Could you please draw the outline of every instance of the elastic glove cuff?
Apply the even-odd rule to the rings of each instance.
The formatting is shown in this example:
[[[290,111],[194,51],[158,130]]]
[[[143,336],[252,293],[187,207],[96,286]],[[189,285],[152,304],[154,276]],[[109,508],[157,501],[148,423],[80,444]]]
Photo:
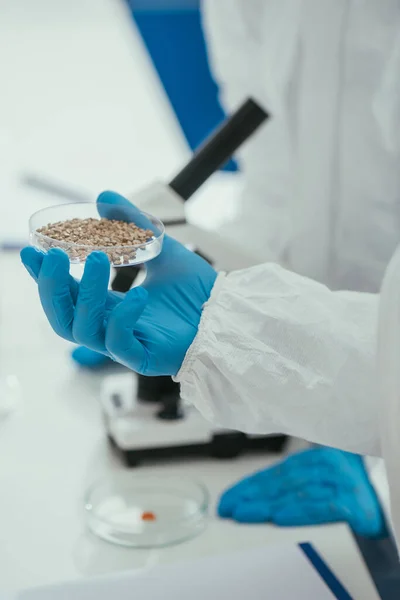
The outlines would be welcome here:
[[[199,346],[204,346],[204,344],[208,335],[207,326],[209,319],[209,314],[217,300],[219,293],[223,287],[226,277],[225,273],[222,272],[218,274],[211,292],[209,300],[204,305],[197,335],[189,348],[186,354],[180,370],[173,379],[175,382],[190,384],[190,376]]]

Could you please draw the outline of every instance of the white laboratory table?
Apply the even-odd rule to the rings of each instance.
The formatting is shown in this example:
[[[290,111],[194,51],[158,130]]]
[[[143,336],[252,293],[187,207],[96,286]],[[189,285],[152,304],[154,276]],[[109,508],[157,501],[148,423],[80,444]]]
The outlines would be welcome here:
[[[100,416],[97,398],[101,375],[87,374],[76,370],[69,359],[70,347],[52,333],[41,311],[34,284],[25,273],[16,254],[2,255],[0,266],[4,283],[1,290],[0,355],[1,372],[18,375],[23,391],[23,399],[18,411],[0,423],[0,586],[6,590],[33,586],[132,569],[137,569],[162,562],[181,561],[212,554],[264,544],[310,540],[317,546],[356,599],[371,600],[378,598],[351,536],[345,525],[298,529],[280,529],[267,525],[249,526],[218,520],[214,515],[214,506],[220,492],[231,482],[268,463],[265,457],[245,457],[229,462],[207,460],[140,467],[144,470],[194,475],[206,484],[211,493],[213,504],[208,528],[202,535],[181,545],[160,550],[144,551],[118,548],[96,539],[86,531],[82,513],[83,495],[86,488],[99,475],[122,467],[110,454]]]

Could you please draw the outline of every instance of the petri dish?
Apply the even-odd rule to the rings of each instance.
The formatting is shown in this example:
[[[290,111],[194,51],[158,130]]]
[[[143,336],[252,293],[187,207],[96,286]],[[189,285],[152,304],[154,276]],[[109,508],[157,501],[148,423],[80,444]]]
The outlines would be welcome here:
[[[163,223],[153,215],[140,211],[133,207],[131,211],[127,208],[116,205],[86,202],[80,202],[53,206],[40,210],[32,215],[29,222],[31,244],[40,250],[45,252],[52,248],[59,248],[66,252],[72,264],[83,264],[92,251],[101,251],[106,253],[112,266],[116,267],[131,266],[142,264],[157,257],[162,249],[165,229]],[[111,220],[132,222],[139,227],[148,231],[148,236],[144,241],[131,244],[112,245],[111,240],[103,245],[97,245],[82,243],[82,240],[75,241],[55,239],[48,235],[43,235],[39,230],[44,227],[75,219],[95,219],[100,221],[100,214]]]
[[[209,495],[204,485],[193,480],[182,477],[160,476],[152,476],[128,472],[113,474],[97,482],[88,490],[85,500],[85,509],[88,528],[98,537],[109,542],[126,547],[145,548],[163,547],[179,543],[194,537],[202,532],[206,526],[209,506]]]

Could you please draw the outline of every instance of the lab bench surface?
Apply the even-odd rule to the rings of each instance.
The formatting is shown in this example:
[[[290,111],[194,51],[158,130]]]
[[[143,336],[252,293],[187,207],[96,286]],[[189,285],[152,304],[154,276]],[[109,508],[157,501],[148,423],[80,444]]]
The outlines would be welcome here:
[[[98,404],[98,392],[102,376],[77,371],[69,358],[70,346],[53,334],[42,313],[34,284],[21,267],[18,256],[13,253],[1,256],[0,268],[8,281],[1,293],[0,363],[2,373],[17,374],[22,387],[23,401],[18,411],[0,423],[0,582],[5,590],[33,586],[132,569],[139,569],[161,563],[188,560],[201,556],[266,544],[309,540],[314,543],[356,599],[374,600],[378,598],[354,541],[345,525],[296,529],[279,529],[268,525],[256,526],[239,525],[215,518],[215,503],[221,491],[241,477],[268,464],[267,457],[243,457],[230,461],[202,460],[141,467],[142,471],[194,475],[208,486],[213,503],[209,525],[202,535],[184,544],[160,550],[143,551],[118,548],[98,540],[86,531],[83,515],[83,496],[88,485],[99,476],[122,467],[110,453],[103,427]]]

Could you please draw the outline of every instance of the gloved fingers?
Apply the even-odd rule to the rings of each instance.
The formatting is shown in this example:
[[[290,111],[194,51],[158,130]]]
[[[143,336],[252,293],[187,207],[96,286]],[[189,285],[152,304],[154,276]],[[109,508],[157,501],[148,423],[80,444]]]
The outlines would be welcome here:
[[[29,273],[36,283],[38,282],[40,272],[45,254],[33,247],[26,247],[22,249],[20,254],[22,262]],[[72,277],[70,277],[70,290],[73,301],[75,303],[77,297],[78,291],[78,282]]]
[[[277,495],[277,481],[275,474],[282,464],[282,463],[260,471],[256,472],[234,484],[221,495],[218,506],[218,515],[222,518],[231,518],[234,510],[240,501],[247,500],[254,500],[261,494],[266,497],[273,497]]]
[[[282,526],[291,526],[310,525],[335,522],[345,520],[345,513],[337,485],[333,482],[325,483],[321,482],[319,483],[311,483],[287,496],[274,513],[272,519],[275,524]]]
[[[31,246],[23,248],[20,254],[21,260],[26,269],[37,284],[38,279],[44,256],[44,253]]]
[[[314,448],[300,452],[290,456],[274,467],[261,473],[261,482],[264,487],[268,486],[270,495],[277,495],[282,494],[296,490],[303,489],[307,486],[316,484],[316,489],[320,489],[322,485],[333,483],[339,476],[339,480],[343,480],[342,473],[343,469],[342,458],[342,453],[336,449]]]
[[[289,478],[284,469],[282,471],[282,463],[254,474],[242,480],[223,493],[218,504],[218,513],[221,518],[232,518],[235,510],[239,504],[243,502],[257,501],[268,502],[275,501],[283,498],[285,494],[291,493],[297,486],[297,482],[295,478]]]
[[[271,520],[276,524],[282,526],[290,526],[313,525],[343,521],[348,523],[355,533],[368,537],[378,537],[385,534],[385,524],[380,505],[372,486],[348,492],[344,492],[341,485],[332,481],[328,483],[313,483],[306,486],[301,490],[284,499],[273,513]]]
[[[306,469],[296,471],[290,467],[290,463],[286,460],[255,473],[233,485],[231,488],[224,493],[222,497],[228,504],[239,498],[254,499],[261,494],[264,496],[272,499],[278,497],[287,492],[289,492],[293,489],[302,485],[306,479],[308,472]]]
[[[136,287],[129,291],[123,301],[114,308],[109,317],[106,329],[105,345],[107,350],[112,358],[131,369],[145,375],[147,362],[147,350],[135,336],[134,330],[139,319],[146,305],[148,296],[147,292],[141,287]]]
[[[73,350],[72,355],[72,360],[76,363],[81,367],[89,369],[95,369],[100,368],[109,363],[114,362],[107,355],[91,350],[83,346],[79,346]]]
[[[249,486],[248,479],[247,479],[240,482],[229,489],[223,493],[219,501],[217,509],[218,515],[222,518],[232,518],[234,510],[237,506],[246,496],[246,490]]]
[[[306,502],[334,502],[338,496],[339,492],[338,485],[332,481],[325,481],[321,480],[320,482],[308,482],[300,488],[293,491],[299,499]]]
[[[260,500],[258,501],[244,501],[238,504],[234,509],[231,516],[233,520],[243,523],[265,523],[271,520],[273,513],[273,508],[270,502],[266,500]]]
[[[353,485],[354,475],[354,466],[361,458],[354,456],[355,461],[350,461],[348,453],[331,448],[310,450],[297,456],[293,456],[288,464],[292,474],[296,476],[299,481],[303,479],[305,485],[312,483],[320,484],[325,482],[335,484],[343,488]]]
[[[385,534],[385,525],[379,505],[374,510],[364,513],[358,505],[353,506],[351,500],[339,499],[332,501],[324,500],[322,496],[319,500],[307,498],[305,494],[297,493],[278,501],[261,500],[251,501],[243,501],[237,504],[231,514],[232,519],[241,523],[262,523],[271,522],[280,527],[289,527],[310,526],[344,521],[348,523],[357,534],[367,537],[379,537]]]
[[[272,514],[271,521],[278,526],[283,527],[314,525],[337,522],[345,520],[341,507],[335,502],[316,502],[305,501],[298,495],[294,495]]]
[[[282,488],[287,486],[284,474],[282,474],[282,462],[280,464],[256,473],[240,481],[224,492],[221,497],[218,506],[218,515],[222,518],[232,518],[236,508],[241,502],[262,499],[262,501],[267,501],[279,497],[281,493]]]
[[[52,249],[44,256],[38,279],[38,283],[39,293],[42,305],[48,320],[54,331],[60,336],[70,341],[74,341],[72,330],[74,315],[74,304],[71,292],[71,278],[69,272],[69,258],[61,249]]]
[[[145,216],[146,215],[125,198],[116,192],[106,191],[100,194],[97,200],[98,210],[101,217],[111,219],[130,222],[134,222],[139,227],[146,229],[150,229],[155,235],[159,235],[160,233],[159,229]]]
[[[98,352],[105,352],[105,312],[108,293],[108,287],[110,276],[110,264],[107,256],[101,252],[94,252],[89,255],[86,261],[84,273],[81,280],[76,305],[72,331],[75,341],[80,344]]]
[[[118,295],[117,293],[110,291],[109,291],[106,298],[105,309],[105,319],[107,320],[108,316],[112,311],[120,302],[122,302],[125,297],[125,294]]]
[[[307,456],[303,455],[302,459],[292,460],[292,456],[274,466],[256,473],[242,480],[224,492],[220,499],[218,507],[218,515],[223,518],[231,518],[235,509],[241,502],[262,500],[263,502],[278,501],[290,496],[294,493],[307,491],[308,497],[327,498],[332,496],[332,481],[331,470],[323,464],[321,466],[311,461],[311,466],[308,465]]]
[[[107,296],[106,295],[105,312],[105,320],[107,321],[109,315],[115,307],[116,306],[125,299],[126,294],[125,293],[113,291],[109,290]]]
[[[105,191],[100,194],[97,200],[98,210],[101,217],[111,219],[133,222],[140,227],[144,229],[150,229],[156,236],[160,235],[160,230],[132,203],[118,193],[110,191]],[[149,273],[158,267],[165,268],[165,260],[169,260],[170,255],[173,251],[175,254],[185,248],[175,240],[167,235],[164,235],[163,249],[160,255],[148,263],[146,267]]]
[[[316,466],[304,464],[287,470],[286,472],[280,475],[276,473],[276,486],[278,494],[282,494],[297,490],[303,490],[311,485],[310,490],[314,485],[316,489],[320,489],[325,486],[334,485],[338,488],[337,473],[333,470],[325,465],[316,465]]]
[[[323,522],[331,522],[332,518],[339,521],[343,514],[335,503],[336,497],[334,487],[314,484],[300,490],[296,490],[278,497],[272,498],[262,494],[251,500],[240,498],[231,509],[230,517],[238,522],[257,523],[271,521],[278,525],[293,526],[308,524],[315,524]]]

